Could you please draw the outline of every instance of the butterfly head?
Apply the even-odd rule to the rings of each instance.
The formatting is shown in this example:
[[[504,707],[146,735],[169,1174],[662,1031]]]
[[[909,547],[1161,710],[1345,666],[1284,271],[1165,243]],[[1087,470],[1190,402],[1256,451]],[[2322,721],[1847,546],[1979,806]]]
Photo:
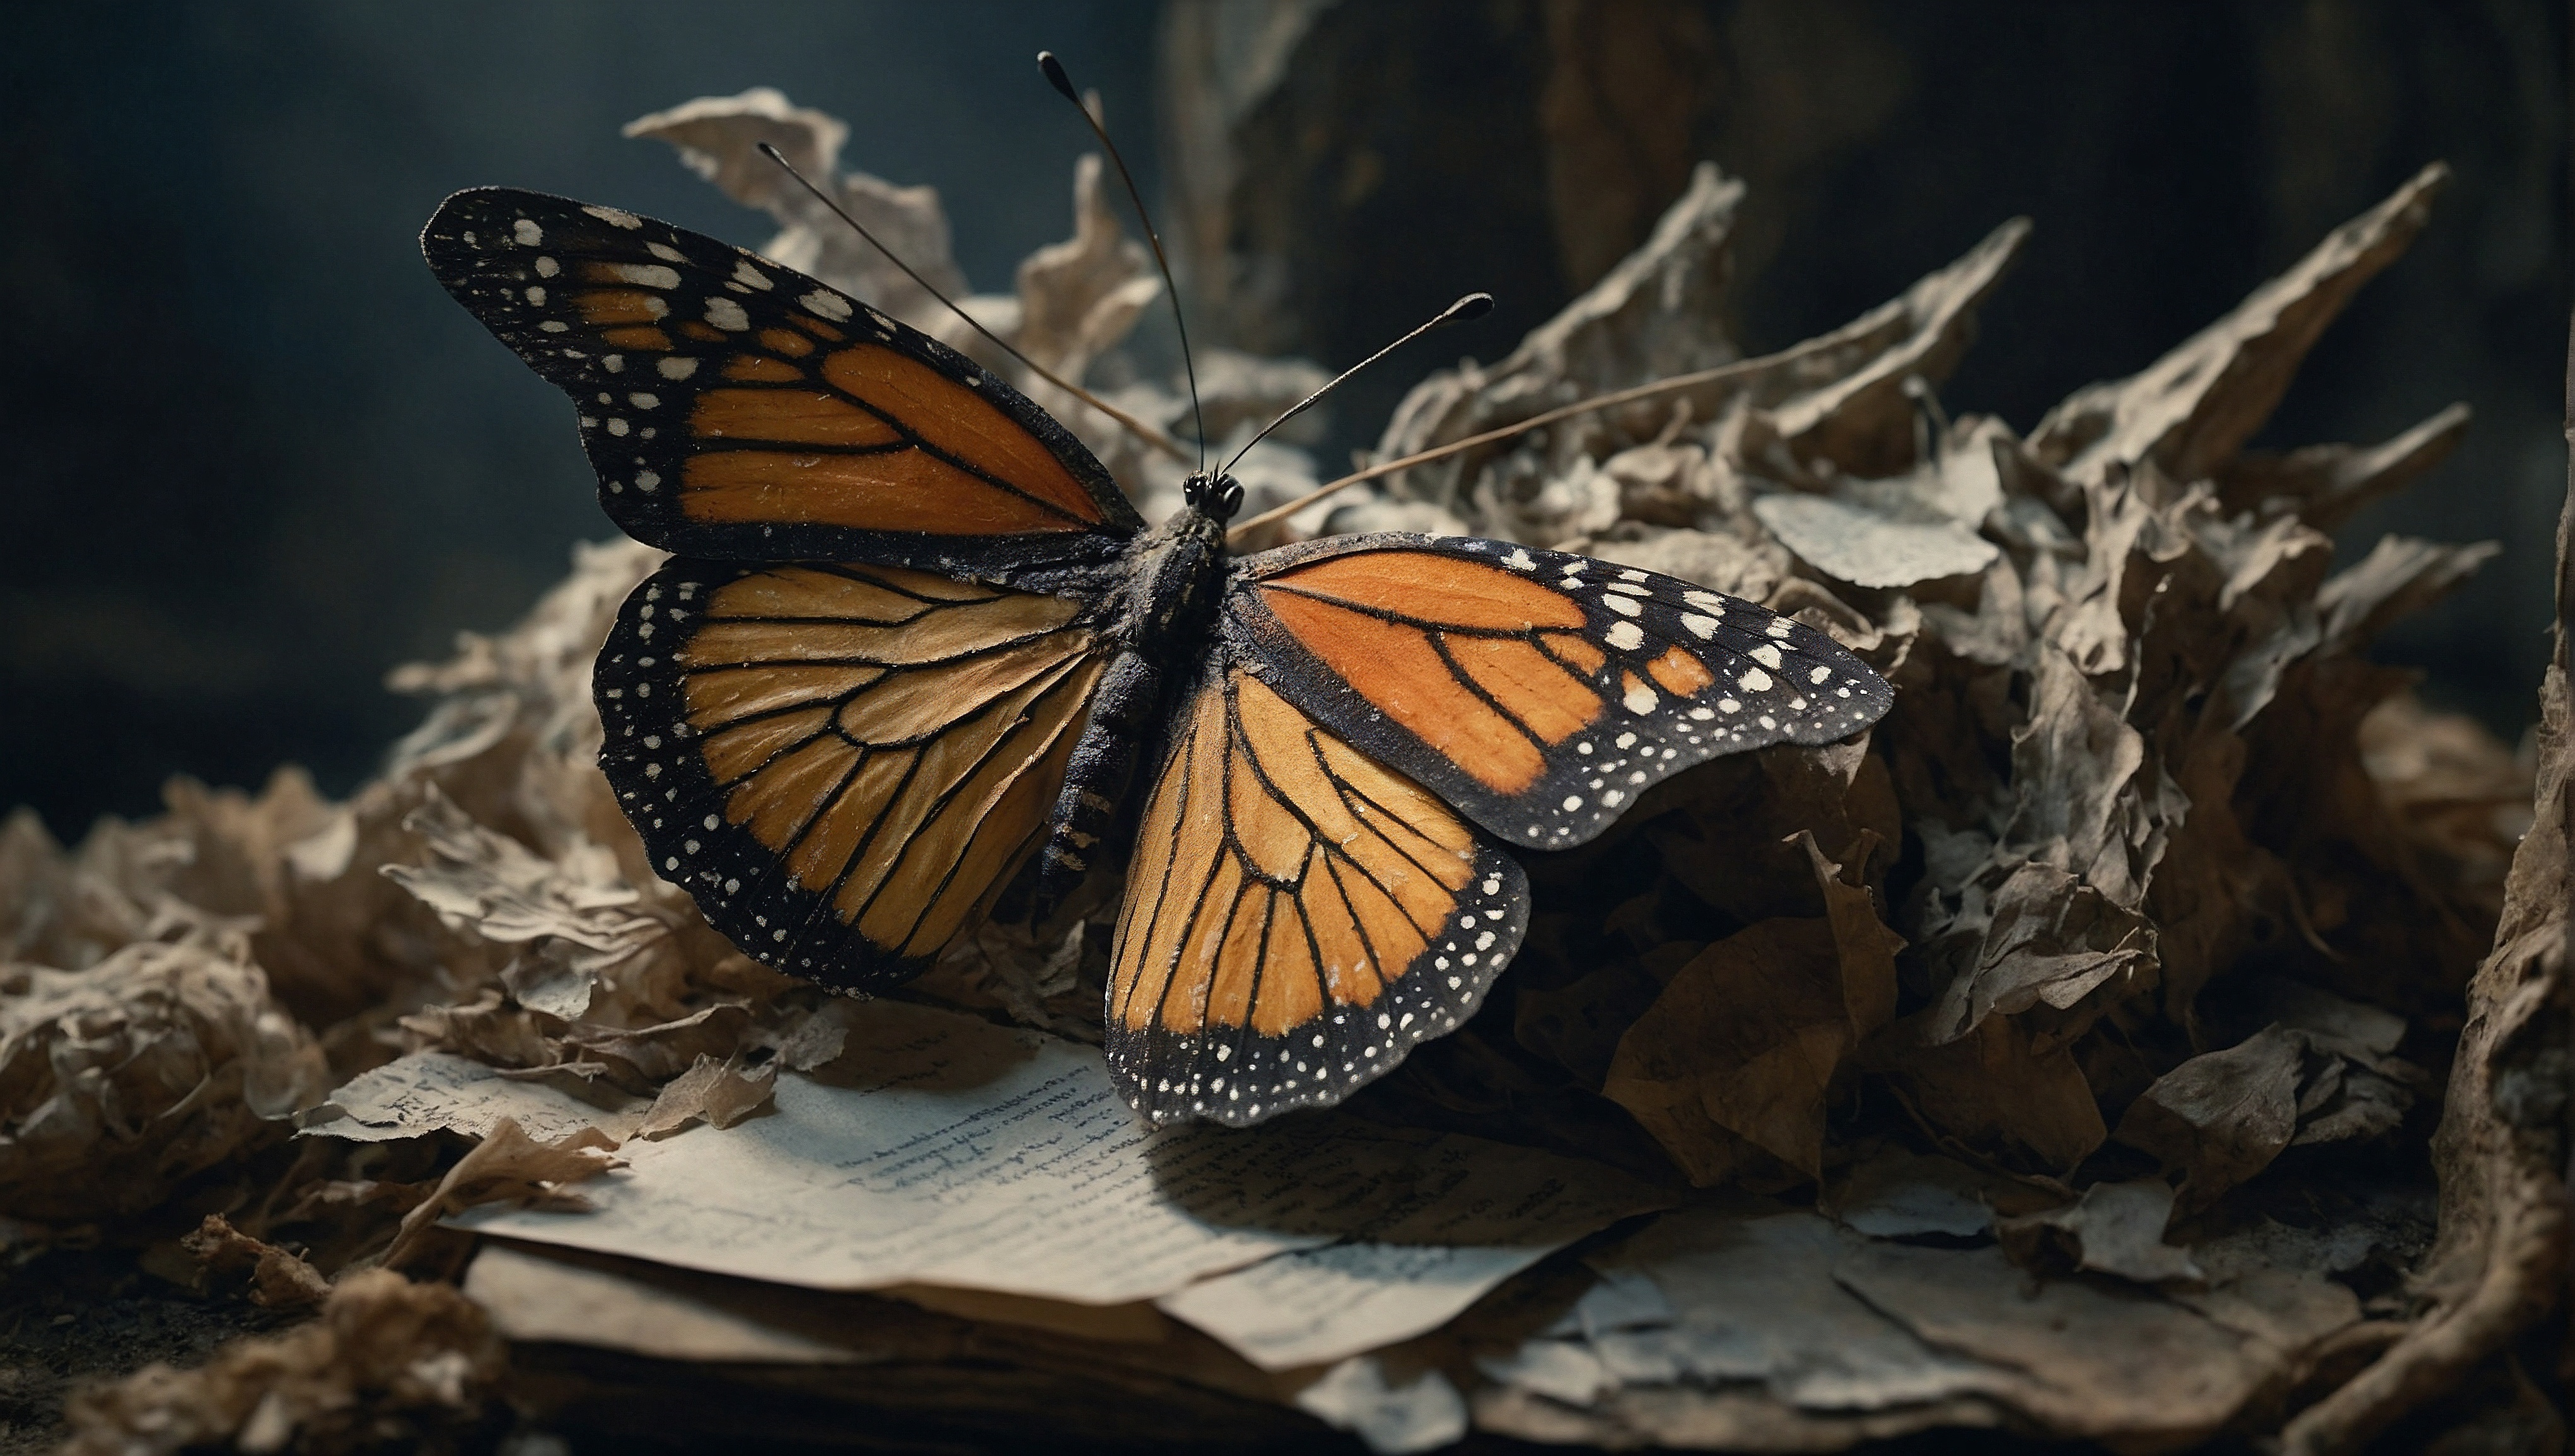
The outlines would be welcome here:
[[[1240,508],[1244,499],[1243,487],[1231,475],[1222,473],[1211,476],[1202,472],[1188,477],[1183,484],[1184,501],[1188,507],[1219,524],[1229,522]]]

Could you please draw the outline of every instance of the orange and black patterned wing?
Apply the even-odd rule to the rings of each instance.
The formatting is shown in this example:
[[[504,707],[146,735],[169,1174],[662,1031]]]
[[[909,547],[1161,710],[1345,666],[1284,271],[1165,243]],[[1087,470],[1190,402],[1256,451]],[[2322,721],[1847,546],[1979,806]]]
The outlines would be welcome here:
[[[744,560],[868,561],[981,580],[1041,585],[1077,580],[1116,556],[1143,523],[1107,472],[1069,432],[1008,385],[956,352],[809,278],[726,243],[609,208],[510,189],[473,189],[447,199],[424,230],[423,251],[442,285],[538,373],[573,397],[606,512],[636,539],[685,555]]]
[[[1175,719],[1172,745],[1147,805],[1130,868],[1107,1000],[1107,1056],[1129,1101],[1156,1122],[1201,1118],[1242,1126],[1293,1107],[1330,1104],[1400,1062],[1414,1044],[1450,1031],[1476,1008],[1492,978],[1516,950],[1526,924],[1525,880],[1517,863],[1430,791],[1371,757],[1270,689],[1263,678],[1220,660]]]
[[[1887,684],[1822,632],[1677,579],[1587,558],[1471,539],[1387,534],[1327,539],[1248,558],[1227,598],[1225,632],[1231,647],[1290,702],[1373,757],[1426,786],[1511,845],[1565,848],[1596,836],[1654,782],[1706,758],[1785,742],[1822,744],[1871,727],[1892,704]]]
[[[606,732],[601,764],[660,873],[690,891],[710,922],[758,960],[844,989],[880,987],[917,975],[983,908],[1017,862],[1040,841],[1104,664],[1079,602],[878,566],[769,566],[681,559],[670,563],[630,595],[599,659],[593,686]]]

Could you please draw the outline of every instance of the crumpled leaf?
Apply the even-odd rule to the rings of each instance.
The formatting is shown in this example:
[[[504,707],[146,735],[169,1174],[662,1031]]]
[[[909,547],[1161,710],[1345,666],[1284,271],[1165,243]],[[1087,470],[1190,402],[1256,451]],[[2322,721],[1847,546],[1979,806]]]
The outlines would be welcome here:
[[[2075,1203],[2059,1209],[2004,1220],[1995,1228],[2001,1245],[2021,1267],[2037,1270],[2068,1269],[2104,1273],[2148,1285],[2169,1281],[2201,1281],[2206,1277],[2187,1251],[2162,1241],[2176,1201],[2172,1186],[2159,1177],[2116,1182],[2102,1181],[2089,1186]]]
[[[2440,1191],[2439,1240],[2413,1276],[2429,1307],[2373,1364],[2296,1416],[2281,1432],[2281,1448],[2295,1456],[2357,1450],[2436,1394],[2454,1388],[2523,1330],[2562,1306],[2570,1235],[2565,1123],[2570,1075],[2568,914],[2575,890],[2568,835],[2575,811],[2575,644],[2567,630],[2575,595],[2575,462],[2570,459],[2568,491],[2558,524],[2552,654],[2541,685],[2533,823],[2515,851],[2493,943],[2465,988],[2465,1020],[2431,1151]],[[2461,1441],[2536,1444],[2563,1430],[2556,1412],[2536,1409],[2522,1432],[2506,1433],[2483,1421]],[[2565,419],[2570,445],[2575,445],[2575,334],[2570,334]]]
[[[2396,1127],[2412,1103],[2420,1071],[2351,1036],[2275,1023],[2237,1045],[2191,1058],[2157,1080],[2130,1104],[2115,1134],[2117,1140],[2158,1157],[2166,1171],[2182,1173],[2181,1202],[2186,1211],[2205,1207],[2221,1193],[2251,1177],[2291,1144],[2341,1141],[2380,1135]]]
[[[635,1131],[646,1139],[667,1136],[701,1120],[719,1129],[730,1128],[769,1104],[774,1094],[779,1062],[772,1061],[747,1071],[728,1060],[701,1053],[691,1068],[665,1083]]]
[[[1929,1044],[1904,1035],[1910,1022],[1898,1023],[1871,1051],[1910,1110],[1942,1135],[1944,1150],[1980,1152],[2010,1167],[2052,1174],[2069,1173],[2110,1135],[2085,1074],[2067,1046],[2037,1046],[2033,1032],[2017,1018],[1989,1017],[1960,1039]]]
[[[275,1122],[320,1100],[330,1084],[324,1059],[310,1032],[278,1005],[259,966],[199,945],[137,942],[82,972],[23,965],[0,968],[0,1207],[18,1217],[72,1219],[141,1212],[165,1199],[183,1180],[281,1132]]]
[[[1915,520],[1821,496],[1780,493],[1755,499],[1752,513],[1785,547],[1829,578],[1867,588],[1898,588],[1938,579],[1979,573],[1998,557],[1997,549],[1954,520]]]
[[[1696,1186],[1710,1185],[1741,1164],[1747,1144],[1812,1177],[1820,1177],[1827,1101],[1837,1071],[1859,1044],[1892,1016],[1895,998],[1894,954],[1903,941],[1879,921],[1868,887],[1844,879],[1844,867],[1825,858],[1809,832],[1798,835],[1827,908],[1820,919],[1767,919],[1712,945],[1681,968],[1619,1041],[1602,1090],[1646,1127]],[[1849,854],[1854,869],[1868,860],[1876,836],[1865,832]]]
[[[221,1214],[208,1214],[198,1229],[181,1239],[181,1245],[206,1271],[217,1274],[247,1270],[251,1277],[250,1297],[254,1303],[273,1308],[298,1308],[322,1302],[330,1292],[329,1283],[305,1258],[236,1230]]]
[[[470,1151],[449,1169],[430,1196],[405,1214],[394,1242],[381,1260],[388,1269],[402,1266],[438,1220],[468,1208],[494,1202],[512,1202],[552,1211],[585,1211],[592,1206],[587,1199],[563,1186],[589,1178],[621,1164],[610,1152],[618,1142],[596,1128],[584,1127],[552,1142],[539,1142],[522,1131],[516,1119],[504,1118]]]
[[[248,1452],[354,1452],[412,1445],[478,1421],[505,1364],[505,1351],[482,1310],[448,1284],[415,1284],[385,1269],[353,1272],[332,1290],[319,1318],[282,1334],[239,1339],[218,1349],[204,1365],[183,1371],[158,1362],[113,1384],[76,1393],[65,1408],[72,1435],[62,1448],[66,1456],[173,1456],[182,1450],[221,1447]]]
[[[1377,453],[1388,459],[1486,431],[1591,393],[1729,363],[1738,353],[1715,325],[1730,267],[1727,249],[1744,186],[1704,162],[1694,170],[1686,192],[1666,209],[1649,240],[1493,366],[1437,374],[1408,394],[1388,423]],[[1416,500],[1445,501],[1455,489],[1419,488],[1430,472],[1462,481],[1461,467],[1430,467],[1416,477]]]
[[[951,233],[936,188],[900,187],[871,175],[838,170],[848,126],[822,111],[796,107],[775,88],[755,87],[733,97],[704,97],[630,122],[623,134],[664,140],[679,150],[683,161],[737,202],[771,212],[783,231],[758,251],[777,262],[831,284],[942,340],[965,331],[929,294],[756,148],[767,141],[938,290],[963,302],[967,283],[951,256]]]
[[[2224,462],[2269,418],[2309,348],[2362,284],[2398,257],[2428,220],[2430,201],[2446,186],[2450,169],[2437,163],[2427,166],[2377,207],[2340,227],[2296,266],[2256,290],[2240,307],[2129,380],[2090,386],[2069,397],[2032,431],[2029,442],[2035,457],[2077,480],[2090,478],[2116,462],[2155,461],[2177,480],[2197,480]]]

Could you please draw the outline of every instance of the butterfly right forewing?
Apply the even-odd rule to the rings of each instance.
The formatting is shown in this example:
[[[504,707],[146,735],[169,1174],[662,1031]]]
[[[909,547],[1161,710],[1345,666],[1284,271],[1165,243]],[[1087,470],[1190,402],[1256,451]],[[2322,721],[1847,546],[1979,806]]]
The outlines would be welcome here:
[[[1247,559],[1227,600],[1225,632],[1232,649],[1263,672],[1281,695],[1392,767],[1420,781],[1506,842],[1527,848],[1568,848],[1598,835],[1654,783],[1706,758],[1784,743],[1829,743],[1869,728],[1893,701],[1886,683],[1823,632],[1687,582],[1584,557],[1473,539],[1388,534],[1324,539]]]

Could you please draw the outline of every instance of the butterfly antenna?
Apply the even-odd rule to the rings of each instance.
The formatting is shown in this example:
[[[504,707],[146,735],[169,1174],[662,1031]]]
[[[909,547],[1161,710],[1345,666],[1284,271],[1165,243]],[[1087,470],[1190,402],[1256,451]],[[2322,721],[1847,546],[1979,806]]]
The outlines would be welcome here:
[[[763,140],[757,147],[910,279],[988,341],[1040,377],[1112,419],[1145,443],[1174,459],[1187,464],[1191,456],[1167,434],[1104,401],[1099,396],[1044,367],[993,332],[938,289],[872,233],[843,206],[804,175],[772,144]]]
[[[1257,445],[1270,434],[1316,403],[1332,390],[1402,346],[1428,333],[1452,324],[1470,322],[1486,315],[1493,306],[1492,296],[1479,292],[1459,298],[1440,313],[1416,327],[1338,375],[1279,416],[1236,452],[1218,474],[1227,475]]]
[[[1186,325],[1172,269],[1131,172],[1103,125],[1077,91],[1060,60],[1051,51],[1042,51],[1037,60],[1048,82],[1080,112],[1118,170],[1149,241],[1164,280],[1180,338],[1192,402],[1194,426],[1198,437],[1199,473],[1205,474],[1206,431]]]
[[[1229,542],[1240,546],[1259,530],[1328,498],[1349,487],[1517,437],[1567,419],[1749,377],[1778,366],[1778,356],[1765,356],[1656,381],[1580,401],[1501,427],[1359,470],[1324,484],[1298,498],[1233,525],[1228,534]]]

